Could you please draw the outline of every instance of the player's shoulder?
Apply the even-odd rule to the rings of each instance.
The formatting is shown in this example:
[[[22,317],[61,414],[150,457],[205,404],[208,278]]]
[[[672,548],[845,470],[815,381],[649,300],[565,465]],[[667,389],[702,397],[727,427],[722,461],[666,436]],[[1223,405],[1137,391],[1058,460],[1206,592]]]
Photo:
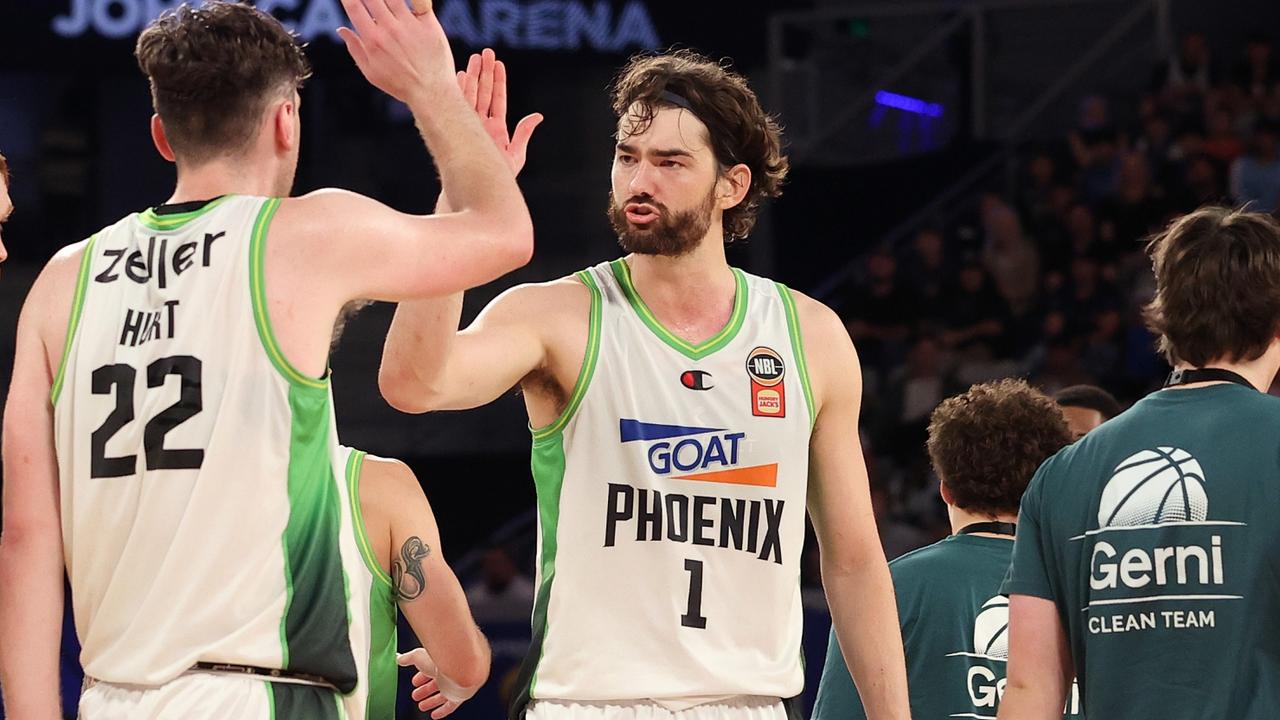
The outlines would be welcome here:
[[[930,569],[940,564],[947,564],[947,559],[954,551],[949,537],[905,553],[889,562],[889,566],[896,579],[897,575],[913,576]]]
[[[411,468],[405,462],[392,458],[387,458],[365,453],[361,461],[359,477],[362,496],[366,489],[376,494],[397,497],[409,494],[420,494],[422,490],[418,478]]]

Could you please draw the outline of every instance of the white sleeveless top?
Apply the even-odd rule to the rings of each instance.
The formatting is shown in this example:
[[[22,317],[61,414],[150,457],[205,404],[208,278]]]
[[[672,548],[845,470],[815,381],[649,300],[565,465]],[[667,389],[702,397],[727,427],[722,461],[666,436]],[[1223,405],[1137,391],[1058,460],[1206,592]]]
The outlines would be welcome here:
[[[307,377],[286,362],[273,335],[265,301],[263,255],[267,228],[280,200],[231,195],[178,214],[135,213],[93,236],[84,251],[64,356],[53,387],[65,557],[86,674],[108,682],[155,685],[169,681],[199,661],[245,664],[322,676],[346,692],[358,681],[353,645],[367,642],[366,610],[351,611],[348,597],[367,604],[368,594],[346,584],[368,574],[360,557],[339,453],[328,381]]]
[[[565,412],[553,425],[533,432],[532,466],[538,492],[539,546],[533,644],[523,672],[524,690],[515,712],[532,698],[589,701],[654,699],[659,701],[745,695],[793,697],[802,692],[800,558],[804,540],[809,441],[814,412],[794,304],[785,286],[735,270],[736,298],[730,321],[723,330],[697,347],[667,332],[635,292],[625,261],[617,260],[577,273],[592,293],[589,340],[583,367]]]

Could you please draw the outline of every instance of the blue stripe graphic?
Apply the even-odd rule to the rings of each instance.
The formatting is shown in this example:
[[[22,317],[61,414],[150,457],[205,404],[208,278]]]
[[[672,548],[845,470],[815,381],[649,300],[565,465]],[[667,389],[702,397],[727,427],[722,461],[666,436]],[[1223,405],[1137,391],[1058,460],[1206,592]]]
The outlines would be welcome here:
[[[632,419],[620,419],[620,435],[622,443],[637,441],[657,440],[678,437],[724,431],[724,428],[709,428],[647,423]]]

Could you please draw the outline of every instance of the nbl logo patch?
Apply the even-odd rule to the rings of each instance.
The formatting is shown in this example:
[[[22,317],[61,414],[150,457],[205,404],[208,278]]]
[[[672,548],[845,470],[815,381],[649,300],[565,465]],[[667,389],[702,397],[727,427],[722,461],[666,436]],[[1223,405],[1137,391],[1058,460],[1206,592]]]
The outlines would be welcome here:
[[[780,355],[771,348],[760,346],[755,348],[749,353],[746,363],[746,370],[751,382],[751,406],[753,415],[759,417],[785,417],[785,386],[783,382],[785,375],[785,364]]]

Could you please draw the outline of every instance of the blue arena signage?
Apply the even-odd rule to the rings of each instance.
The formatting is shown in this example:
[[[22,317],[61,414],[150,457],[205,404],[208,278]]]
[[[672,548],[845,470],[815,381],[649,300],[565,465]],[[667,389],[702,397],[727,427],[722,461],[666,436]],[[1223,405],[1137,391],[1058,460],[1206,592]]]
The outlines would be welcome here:
[[[490,46],[526,50],[621,52],[659,48],[661,43],[646,2],[636,0],[617,3],[606,0],[436,0],[438,17],[449,36],[463,45],[474,47]],[[66,11],[52,19],[51,30],[64,38],[95,36],[120,39],[134,37],[164,10],[177,6],[182,0],[70,0]],[[334,29],[348,23],[338,0],[259,0],[255,6],[273,14],[307,43],[323,39],[340,42]]]

